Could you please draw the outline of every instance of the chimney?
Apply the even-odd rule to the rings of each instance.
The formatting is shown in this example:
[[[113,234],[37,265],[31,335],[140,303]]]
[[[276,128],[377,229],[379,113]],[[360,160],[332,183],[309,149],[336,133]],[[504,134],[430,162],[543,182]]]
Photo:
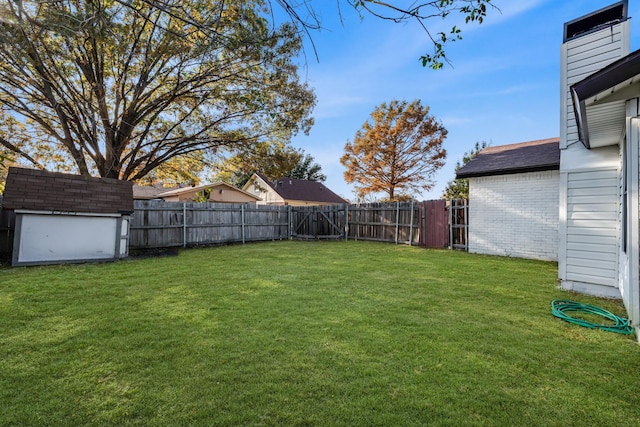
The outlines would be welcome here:
[[[579,141],[579,137],[570,90],[570,86],[578,82],[615,61],[629,54],[630,50],[630,43],[628,14],[628,0],[623,0],[564,24],[563,43],[561,49],[561,100],[560,149],[565,149]],[[625,108],[625,101],[619,101],[599,108]],[[598,111],[593,112],[596,116]]]

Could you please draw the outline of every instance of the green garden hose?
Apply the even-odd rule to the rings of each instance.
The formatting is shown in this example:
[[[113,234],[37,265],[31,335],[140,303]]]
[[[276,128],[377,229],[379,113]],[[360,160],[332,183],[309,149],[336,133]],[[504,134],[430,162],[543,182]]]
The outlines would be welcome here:
[[[596,329],[628,335],[633,333],[633,328],[631,327],[629,319],[624,318],[617,316],[610,312],[602,308],[586,304],[568,300],[552,300],[552,315],[568,322],[589,328]],[[606,325],[594,323],[567,315],[566,312],[577,312],[588,313],[600,316],[614,323]]]

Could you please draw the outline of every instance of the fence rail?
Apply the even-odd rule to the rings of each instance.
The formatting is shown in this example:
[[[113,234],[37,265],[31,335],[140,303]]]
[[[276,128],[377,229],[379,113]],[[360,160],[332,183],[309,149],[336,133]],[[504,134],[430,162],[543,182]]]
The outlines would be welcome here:
[[[330,205],[326,206],[291,206],[289,210],[291,229],[291,237],[301,239],[344,239],[348,220],[348,207],[345,205]]]
[[[377,203],[354,205],[348,207],[349,216],[348,221],[348,233],[347,238],[359,240],[385,241],[413,245],[419,242],[418,204],[413,202],[399,202],[395,203]]]
[[[236,204],[189,203],[152,201],[135,201],[135,212],[131,221],[131,233],[130,248],[135,249],[214,244],[287,239],[291,238],[306,239],[347,239],[381,241],[440,248],[449,246],[450,236],[448,203],[443,200],[422,202],[375,203],[354,205],[312,206],[275,206]],[[455,218],[467,218],[456,213]]]
[[[467,219],[466,202],[437,200],[424,202],[377,203],[352,205],[314,206],[280,206],[214,203],[146,201],[134,201],[134,213],[130,221],[129,248],[134,250],[170,247],[177,247],[290,239],[347,239],[380,241],[440,248],[444,247],[465,248],[467,239],[466,223]],[[0,252],[11,252],[12,243],[12,211],[3,212],[0,204]]]
[[[239,204],[147,201],[135,201],[134,206],[135,211],[130,224],[130,248],[135,249],[214,244],[285,239],[289,238],[289,216],[287,207]]]

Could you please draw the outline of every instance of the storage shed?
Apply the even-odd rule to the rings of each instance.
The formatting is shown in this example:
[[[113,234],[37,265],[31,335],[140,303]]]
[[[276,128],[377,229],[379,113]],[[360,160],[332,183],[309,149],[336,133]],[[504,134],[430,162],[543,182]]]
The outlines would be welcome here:
[[[3,213],[12,213],[12,265],[26,265],[114,260],[128,256],[129,215],[133,213],[132,183],[115,179],[87,177],[61,173],[11,167],[8,173],[2,204]]]

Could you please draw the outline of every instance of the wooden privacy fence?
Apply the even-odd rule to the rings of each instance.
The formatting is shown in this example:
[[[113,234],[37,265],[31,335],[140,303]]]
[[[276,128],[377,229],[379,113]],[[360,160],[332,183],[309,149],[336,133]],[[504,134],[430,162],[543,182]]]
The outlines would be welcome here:
[[[311,206],[268,206],[262,205],[193,203],[150,201],[134,201],[135,212],[130,222],[130,248],[137,249],[214,244],[287,239],[349,239],[382,241],[437,248],[450,247],[450,241],[455,242],[459,232],[451,233],[449,203],[444,200],[421,202],[378,203],[353,205]],[[456,214],[455,218],[466,219],[466,215]]]
[[[287,207],[258,205],[238,204],[148,201],[134,201],[135,211],[130,224],[130,248],[136,249],[209,244],[287,239],[291,233]]]
[[[451,248],[454,249],[468,250],[468,201],[464,199],[458,199],[456,200],[451,200],[449,208],[449,225],[450,235],[449,239]]]
[[[289,211],[291,227],[291,237],[302,239],[344,239],[346,236],[348,209],[347,205],[330,205],[326,206],[290,206]]]
[[[425,247],[434,248],[444,248],[449,246],[449,239],[450,235],[449,228],[449,214],[446,200],[432,200],[419,203],[419,218],[420,240],[420,245]]]
[[[348,237],[357,240],[363,240],[382,241],[407,244],[411,245],[419,243],[418,203],[412,202],[397,202],[395,203],[373,203],[348,206]]]

